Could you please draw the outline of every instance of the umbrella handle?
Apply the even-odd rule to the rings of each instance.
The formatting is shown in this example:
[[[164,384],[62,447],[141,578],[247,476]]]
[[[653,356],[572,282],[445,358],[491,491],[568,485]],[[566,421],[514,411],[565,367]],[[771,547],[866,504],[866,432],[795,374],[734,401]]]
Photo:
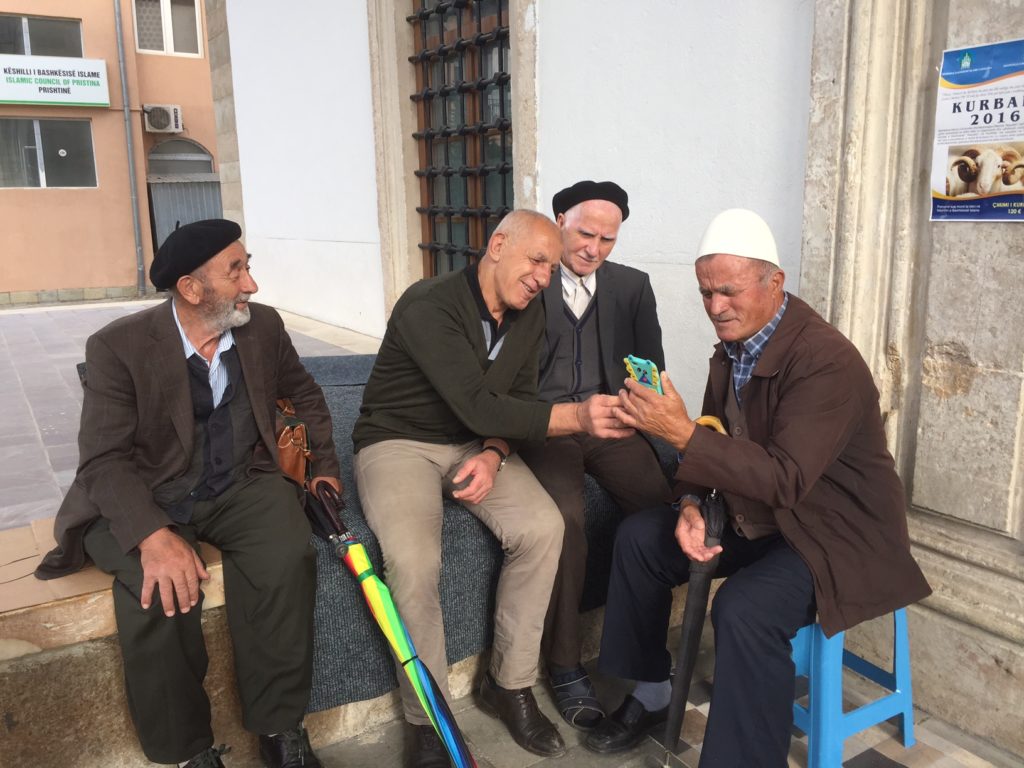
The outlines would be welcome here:
[[[350,534],[340,516],[340,512],[345,506],[343,499],[331,485],[325,482],[321,482],[316,485],[315,490],[310,489],[310,493],[314,496],[314,502],[306,505],[307,512],[311,512],[315,517],[320,528],[330,537],[332,531],[338,537],[344,538]]]
[[[723,424],[719,418],[711,415],[703,415],[694,420],[696,424],[709,428],[723,435],[727,434]]]

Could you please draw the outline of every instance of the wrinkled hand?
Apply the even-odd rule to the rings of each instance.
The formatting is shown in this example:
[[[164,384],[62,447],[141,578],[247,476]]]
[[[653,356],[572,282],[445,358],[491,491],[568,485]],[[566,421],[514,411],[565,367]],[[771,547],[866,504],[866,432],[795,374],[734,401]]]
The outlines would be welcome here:
[[[477,504],[481,503],[492,490],[501,459],[494,451],[486,450],[465,461],[451,481],[456,486],[471,477],[469,484],[465,487],[452,493],[453,498],[457,500]]]
[[[684,504],[680,511],[675,531],[675,537],[682,551],[689,559],[701,562],[707,562],[723,551],[723,547],[719,545],[710,548],[705,545],[705,524],[698,507],[693,504]]]
[[[331,476],[318,476],[311,479],[308,485],[311,492],[315,495],[316,493],[317,485],[322,482],[326,483],[330,486],[341,496],[343,486],[339,479]]]
[[[695,425],[688,415],[685,403],[671,381],[667,373],[662,372],[661,381],[664,394],[659,394],[655,391],[631,379],[625,380],[625,388],[619,391],[619,400],[614,410],[615,417],[624,424],[647,433],[662,438],[678,450],[684,450],[693,432]]]
[[[592,396],[578,405],[576,413],[580,424],[581,430],[599,438],[623,438],[634,434],[635,430],[622,422],[616,412],[620,404],[619,398],[613,395],[598,395]]]
[[[199,581],[209,579],[209,574],[197,552],[182,538],[167,528],[161,528],[143,539],[138,545],[144,574],[141,595],[141,605],[144,610],[148,610],[152,602],[153,589],[158,588],[165,615],[172,618],[175,614],[175,598],[179,609],[184,615],[199,602]]]

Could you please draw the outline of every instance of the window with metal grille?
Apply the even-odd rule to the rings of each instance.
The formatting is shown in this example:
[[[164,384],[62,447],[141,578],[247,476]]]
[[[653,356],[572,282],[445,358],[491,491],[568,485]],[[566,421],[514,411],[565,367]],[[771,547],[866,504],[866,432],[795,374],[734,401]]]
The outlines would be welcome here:
[[[512,141],[510,98],[508,0],[413,0],[413,14],[406,18],[413,25],[417,51],[409,60],[416,68],[417,92],[411,96],[417,105],[419,130],[413,134],[419,145],[420,206],[424,273],[429,276],[460,269],[485,253],[487,241],[500,219],[513,208]]]

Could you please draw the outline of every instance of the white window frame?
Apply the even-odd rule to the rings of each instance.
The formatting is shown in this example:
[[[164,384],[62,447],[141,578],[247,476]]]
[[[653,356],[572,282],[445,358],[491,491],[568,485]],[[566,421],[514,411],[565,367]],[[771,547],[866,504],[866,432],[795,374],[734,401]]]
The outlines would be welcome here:
[[[85,52],[84,39],[82,31],[82,20],[78,18],[62,17],[55,17],[32,15],[13,13],[10,14],[4,13],[5,16],[20,17],[22,26],[23,44],[25,51],[24,56],[33,55],[31,47],[31,41],[29,27],[29,20],[34,19],[68,21],[73,21],[78,23],[78,28],[80,40],[80,46],[82,50],[82,56],[66,56],[69,58],[83,58]]]
[[[25,190],[44,189],[58,189],[81,190],[100,189],[99,170],[97,163],[95,146],[95,135],[92,129],[92,120],[72,118],[45,118],[2,115],[3,118],[9,119],[32,120],[39,179],[39,186],[7,187],[0,187],[0,190],[21,189]],[[91,186],[75,186],[71,187],[57,186],[48,186],[46,182],[46,173],[41,134],[41,124],[42,120],[53,120],[83,122],[89,123],[90,129],[90,136],[95,184]]]
[[[202,6],[203,0],[194,0],[195,6],[198,53],[178,52],[173,50],[173,25],[171,15],[171,0],[160,0],[163,43],[163,50],[145,49],[139,47],[139,39],[137,15],[137,5],[135,0],[131,0],[136,51],[140,54],[172,56],[190,58],[203,58],[204,54],[203,40],[204,36],[204,14],[200,13]]]

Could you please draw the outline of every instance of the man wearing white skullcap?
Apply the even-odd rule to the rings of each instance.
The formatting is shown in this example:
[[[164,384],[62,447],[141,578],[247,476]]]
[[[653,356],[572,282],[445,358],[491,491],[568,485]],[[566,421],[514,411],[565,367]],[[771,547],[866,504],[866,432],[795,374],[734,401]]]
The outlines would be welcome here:
[[[886,444],[877,392],[870,371],[855,347],[804,302],[785,291],[775,242],[767,223],[752,210],[730,209],[715,216],[700,242],[695,269],[705,309],[720,341],[711,360],[702,413],[720,418],[728,434],[698,428],[667,374],[662,377],[664,396],[627,381],[619,417],[624,423],[667,440],[680,452],[673,503],[635,515],[624,521],[617,534],[599,664],[604,673],[638,681],[634,694],[587,738],[586,745],[597,752],[614,752],[635,745],[648,730],[664,722],[671,688],[666,637],[673,587],[688,580],[690,560],[706,562],[721,552],[715,576],[729,576],[712,605],[716,661],[708,724],[701,749],[701,767],[787,766],[795,675],[789,642],[800,627],[817,620],[828,636],[926,597],[931,592],[909,549],[904,492]],[[699,501],[711,487],[723,492],[728,519],[720,546],[707,547]]]

